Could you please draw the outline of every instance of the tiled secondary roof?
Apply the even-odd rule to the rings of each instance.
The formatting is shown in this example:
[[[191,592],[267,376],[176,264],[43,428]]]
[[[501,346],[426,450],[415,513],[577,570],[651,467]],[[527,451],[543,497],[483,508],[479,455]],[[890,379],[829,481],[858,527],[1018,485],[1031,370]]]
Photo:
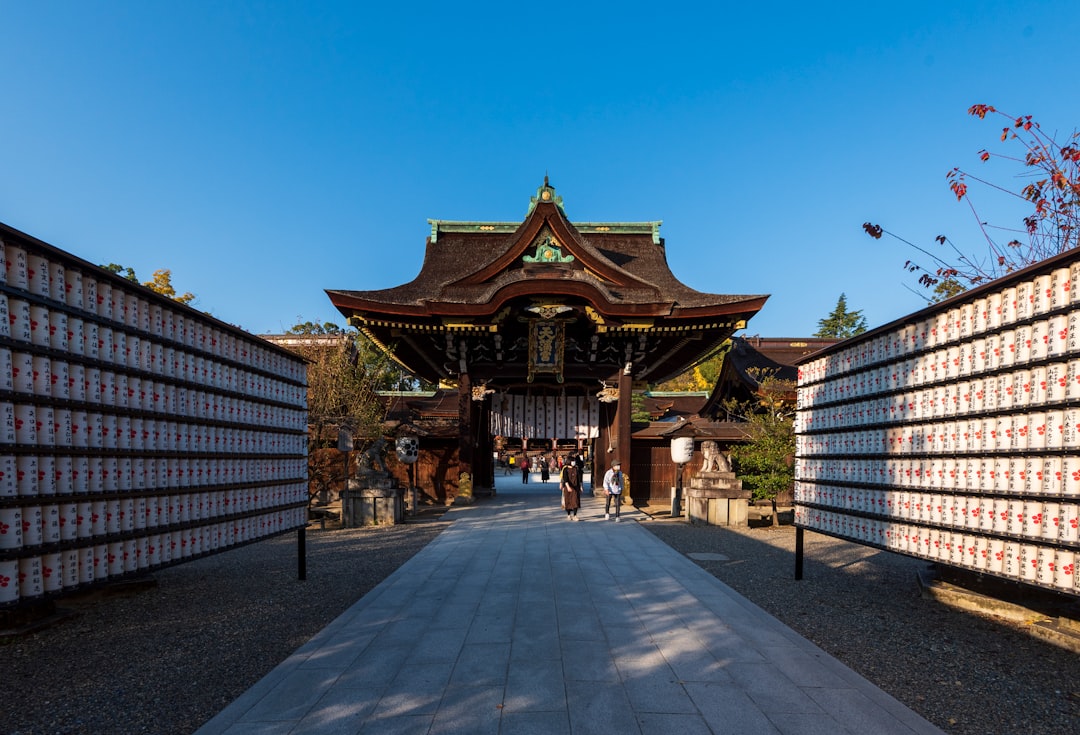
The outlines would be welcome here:
[[[702,415],[715,415],[721,412],[723,402],[730,398],[746,401],[757,392],[760,384],[759,376],[766,375],[790,384],[793,393],[798,374],[796,363],[810,354],[834,345],[839,340],[822,338],[766,338],[754,337],[732,337],[731,348],[725,355],[721,374],[713,392],[702,408]]]

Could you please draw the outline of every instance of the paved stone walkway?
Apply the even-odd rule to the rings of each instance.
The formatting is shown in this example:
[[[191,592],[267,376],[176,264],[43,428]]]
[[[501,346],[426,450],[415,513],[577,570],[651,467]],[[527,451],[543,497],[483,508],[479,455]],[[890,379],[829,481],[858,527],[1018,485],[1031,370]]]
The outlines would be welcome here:
[[[668,734],[901,734],[942,732],[642,529],[648,517],[630,509],[619,523],[603,520],[602,503],[586,498],[581,522],[566,521],[554,493],[527,495],[522,490],[449,512],[453,523],[434,541],[198,731],[197,735],[376,733],[460,733],[500,735]]]

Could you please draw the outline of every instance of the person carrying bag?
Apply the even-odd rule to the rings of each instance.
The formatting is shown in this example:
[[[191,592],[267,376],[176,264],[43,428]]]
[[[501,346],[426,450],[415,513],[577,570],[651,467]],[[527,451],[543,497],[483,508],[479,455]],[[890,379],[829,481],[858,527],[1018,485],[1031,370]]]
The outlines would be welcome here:
[[[612,502],[614,499],[615,511],[615,522],[620,521],[621,494],[623,490],[623,475],[621,471],[621,462],[615,461],[605,474],[603,480],[603,487],[605,491],[605,520],[610,519],[610,511]]]

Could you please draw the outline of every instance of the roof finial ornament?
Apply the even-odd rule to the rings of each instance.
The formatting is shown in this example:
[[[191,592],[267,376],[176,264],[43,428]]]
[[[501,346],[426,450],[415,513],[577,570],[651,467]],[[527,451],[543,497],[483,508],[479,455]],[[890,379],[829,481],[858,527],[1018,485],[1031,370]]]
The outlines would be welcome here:
[[[551,186],[548,174],[545,171],[544,181],[542,186],[538,188],[536,196],[531,197],[528,213],[531,213],[538,203],[552,203],[556,205],[565,217],[565,212],[562,206],[562,198],[555,193],[555,188]]]

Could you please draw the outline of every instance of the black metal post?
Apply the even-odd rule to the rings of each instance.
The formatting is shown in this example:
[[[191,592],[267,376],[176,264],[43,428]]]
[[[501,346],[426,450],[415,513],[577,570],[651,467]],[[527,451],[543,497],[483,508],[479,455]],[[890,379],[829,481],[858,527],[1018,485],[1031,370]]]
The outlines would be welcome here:
[[[306,524],[297,528],[297,539],[298,545],[297,549],[298,557],[298,580],[302,581],[306,581]]]
[[[804,541],[804,529],[801,527],[796,527],[795,550],[795,580],[803,580]]]
[[[684,464],[678,464],[677,469],[677,477],[676,486],[671,501],[671,518],[683,516],[681,511],[683,488],[683,474]]]
[[[410,502],[412,507],[412,515],[417,516],[417,495],[418,495],[415,483],[415,462],[411,462],[408,466]],[[492,486],[494,489],[494,479],[492,482]]]

